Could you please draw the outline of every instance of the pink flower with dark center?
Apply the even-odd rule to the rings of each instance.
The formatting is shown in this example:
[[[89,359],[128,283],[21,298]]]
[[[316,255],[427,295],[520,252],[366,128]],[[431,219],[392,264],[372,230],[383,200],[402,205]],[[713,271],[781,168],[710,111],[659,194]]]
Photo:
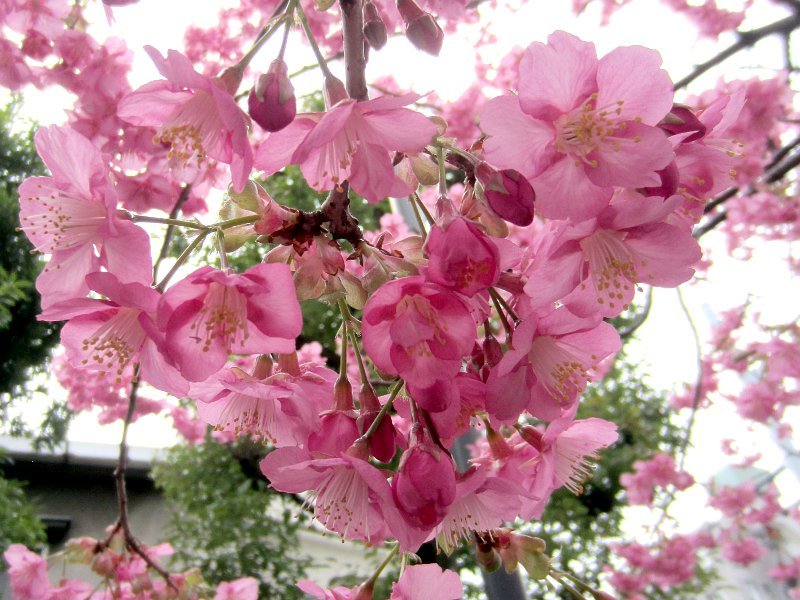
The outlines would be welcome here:
[[[235,74],[228,78],[235,84],[228,86],[222,77],[214,78],[197,73],[188,59],[177,51],[169,50],[166,59],[154,48],[146,46],[146,50],[165,80],[150,82],[125,96],[118,105],[118,117],[135,125],[158,128],[154,143],[169,145],[169,157],[193,166],[201,166],[207,156],[230,165],[233,184],[236,192],[243,189],[252,168],[253,156],[247,136],[249,118],[238,106],[233,96],[239,83]]]
[[[423,150],[436,133],[436,126],[424,115],[402,107],[418,99],[414,93],[396,97],[383,97],[361,102],[342,100],[326,112],[300,115],[286,128],[269,136],[259,149],[256,156],[256,166],[270,175],[288,164],[298,164],[310,186],[320,191],[331,190],[348,179],[352,189],[374,203],[388,197],[402,197],[412,192],[411,187],[394,173],[391,152],[416,154]]]
[[[203,381],[223,367],[230,353],[255,354],[274,352],[285,353],[294,352],[295,340],[302,328],[302,318],[288,265],[259,264],[242,274],[220,271],[208,266],[200,268],[172,287],[163,295],[158,310],[158,325],[165,333],[165,348],[184,377],[190,381]]]
[[[473,223],[464,218],[456,217],[443,226],[434,225],[427,238],[425,249],[429,257],[427,279],[468,296],[471,296],[495,284],[500,274],[500,259],[498,249],[490,238]]]
[[[672,107],[672,85],[666,73],[660,69],[661,60],[656,52],[640,47],[619,47],[598,61],[594,46],[564,32],[556,32],[549,37],[548,44],[534,43],[527,48],[520,64],[519,96],[505,96],[491,100],[480,111],[481,127],[490,137],[484,144],[485,158],[497,168],[517,170],[530,180],[536,192],[538,209],[546,218],[580,220],[594,216],[609,202],[614,186],[639,188],[660,185],[659,172],[675,158],[670,144],[661,130],[655,127]]]
[[[117,216],[117,196],[108,178],[109,171],[97,148],[88,140],[71,129],[52,126],[39,129],[35,137],[36,148],[53,177],[30,177],[19,186],[21,227],[39,252],[52,254],[50,262],[37,280],[37,288],[43,296],[43,307],[85,296],[89,291],[84,280],[86,275],[104,266],[123,282],[149,282],[151,275],[150,240],[146,232],[136,225]]]
[[[665,201],[656,197],[644,197],[634,193],[621,193],[594,219],[564,226],[558,231],[545,233],[556,237],[551,245],[543,250],[542,259],[553,257],[558,261],[557,269],[546,260],[534,260],[524,292],[536,299],[537,306],[546,301],[561,300],[574,312],[581,315],[590,315],[598,312],[606,317],[616,316],[630,305],[639,283],[663,287],[674,287],[690,279],[694,272],[693,266],[701,257],[700,249],[689,228],[674,213],[683,201],[679,195]],[[571,294],[565,291],[577,287]]]
[[[452,377],[460,370],[461,359],[471,351],[475,334],[475,323],[466,304],[453,292],[434,283],[429,283],[419,276],[397,279],[381,286],[365,305],[363,320],[363,348],[381,371],[409,380],[421,387],[428,387],[437,380]]]
[[[197,401],[198,416],[218,430],[232,432],[236,437],[246,435],[258,439],[266,439],[277,447],[306,444],[310,435],[319,428],[319,412],[329,404],[336,374],[328,369],[315,364],[307,363],[298,366],[298,373],[290,373],[270,367],[263,369],[257,366],[252,376],[235,367],[221,371],[204,382],[192,384],[188,394]]]

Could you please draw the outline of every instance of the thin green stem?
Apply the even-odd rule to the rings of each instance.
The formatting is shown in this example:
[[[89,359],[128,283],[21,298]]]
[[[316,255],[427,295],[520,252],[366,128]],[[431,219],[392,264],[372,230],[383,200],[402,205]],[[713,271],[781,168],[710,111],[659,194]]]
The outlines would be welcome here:
[[[459,148],[456,146],[437,140],[436,145],[437,148],[443,148],[460,156],[464,158],[472,164],[476,165],[480,162],[479,159],[472,154]]]
[[[397,554],[399,549],[399,544],[395,544],[388,554],[384,560],[378,567],[371,577],[366,581],[367,586],[374,585],[380,575],[385,568]]]
[[[439,172],[439,184],[438,184],[440,196],[447,198],[446,172],[444,156],[444,148],[441,146],[437,146],[437,156]]]
[[[203,230],[207,228],[206,226],[198,222],[172,218],[148,216],[149,215],[132,215],[130,220],[137,223],[139,222],[152,223],[176,226],[184,227],[194,229]]]
[[[398,380],[395,384],[390,393],[389,397],[386,402],[382,407],[375,419],[365,433],[356,440],[353,445],[367,442],[371,436],[376,432],[383,419],[392,407],[394,400],[402,388],[404,384],[403,380]]]
[[[225,248],[225,238],[224,233],[222,229],[216,229],[215,234],[216,240],[220,261],[220,268],[223,270],[227,270],[229,267],[227,256],[227,252]]]
[[[287,22],[287,30],[288,28],[288,17],[291,13],[295,0],[289,0],[284,11],[280,16],[276,15],[269,20],[262,30],[263,32],[252,46],[242,58],[238,62],[236,66],[243,69],[248,66],[252,59],[263,46],[271,37],[275,33],[282,23]]]
[[[424,241],[427,237],[427,232],[425,226],[423,222],[422,217],[416,202],[413,195],[410,195],[408,198],[411,205],[420,230],[420,233]]]
[[[369,379],[359,347],[357,337],[352,328],[348,328],[348,334],[353,347],[359,369],[362,385],[370,385]]]
[[[283,61],[288,39],[289,33],[291,29],[290,23],[287,19],[285,22],[284,33],[280,49],[278,54],[277,59]]]
[[[218,222],[210,226],[209,229],[219,229],[223,230],[242,225],[251,224],[260,221],[263,216],[256,214],[252,215],[249,215]]]
[[[318,64],[326,77],[332,77],[333,75],[329,69],[326,60],[322,54],[311,31],[304,11],[300,3],[296,3],[295,11],[316,59]]]
[[[343,311],[342,314],[343,318],[342,325],[342,341],[341,356],[339,372],[339,379],[343,380],[347,380],[347,355],[348,333],[348,327],[347,325],[348,321]],[[343,303],[342,298],[338,302]]]
[[[203,242],[205,238],[210,232],[210,230],[205,230],[198,235],[180,255],[170,270],[160,282],[155,287],[156,290],[162,292],[172,277],[185,262],[194,250]]]

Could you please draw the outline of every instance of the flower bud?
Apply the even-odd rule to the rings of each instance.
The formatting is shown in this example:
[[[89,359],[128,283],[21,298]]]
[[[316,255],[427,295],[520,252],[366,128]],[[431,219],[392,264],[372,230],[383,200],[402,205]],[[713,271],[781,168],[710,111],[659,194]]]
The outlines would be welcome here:
[[[250,117],[264,129],[271,132],[279,131],[288,125],[294,120],[296,113],[296,99],[293,87],[288,76],[288,65],[281,59],[276,59],[271,63],[267,73],[260,76],[252,89],[248,98],[248,106]]]
[[[476,170],[476,175],[483,188],[483,194],[490,208],[499,216],[509,222],[519,226],[527,226],[533,221],[534,213],[535,192],[526,178],[517,171],[509,169],[498,171],[490,167],[485,163],[481,163]]]
[[[455,469],[452,459],[429,439],[425,438],[413,445],[404,453],[400,463],[399,470],[392,480],[392,492],[395,503],[407,521],[417,527],[430,530],[443,520],[456,495],[456,486]]]
[[[433,55],[438,55],[443,43],[444,33],[432,15],[424,11],[412,0],[397,0],[396,6],[406,26],[406,36],[415,47]]]
[[[323,94],[327,110],[331,108],[340,102],[349,98],[345,85],[340,79],[332,75],[326,75],[323,84]]]
[[[363,29],[364,37],[372,48],[379,50],[384,47],[387,42],[388,37],[386,25],[381,18],[377,8],[372,1],[368,1],[364,4],[363,11],[363,20],[364,24]]]
[[[691,134],[682,139],[682,143],[687,143],[701,139],[706,134],[707,128],[697,117],[688,106],[680,104],[674,104],[672,109],[668,115],[657,125],[671,136],[678,134],[683,134],[688,133]]]
[[[231,95],[235,95],[241,83],[245,68],[237,64],[231,67],[226,67],[216,78],[217,82],[219,82],[225,90],[229,92]]]
[[[432,15],[426,13],[406,25],[406,36],[412,44],[418,49],[438,57],[443,44],[444,33]]]

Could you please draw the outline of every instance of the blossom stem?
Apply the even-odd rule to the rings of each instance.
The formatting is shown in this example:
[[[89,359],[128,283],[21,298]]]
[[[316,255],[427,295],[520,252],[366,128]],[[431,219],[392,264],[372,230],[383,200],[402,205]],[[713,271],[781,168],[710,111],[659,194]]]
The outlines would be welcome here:
[[[496,289],[490,286],[489,292],[493,299],[494,299],[501,304],[508,314],[514,321],[516,324],[520,321],[519,317],[506,301],[502,297],[496,290]]]
[[[258,222],[262,217],[259,215],[255,214],[253,215],[249,215],[218,222],[208,227],[211,229],[219,229],[223,230],[242,225],[244,225]]]
[[[447,196],[446,172],[444,154],[444,148],[441,146],[437,146],[437,156],[439,172],[439,195],[446,198]]]
[[[295,12],[308,41],[315,56],[318,64],[323,73],[327,77],[334,77],[327,65],[327,63],[321,52],[311,31],[304,11],[300,3],[295,3]]]
[[[166,230],[158,256],[153,266],[152,277],[152,283],[155,284],[157,280],[159,268],[163,260],[167,258],[175,229],[175,225],[168,225]],[[169,218],[176,218],[189,197],[191,192],[192,184],[185,184],[182,188],[178,198],[175,204],[169,214]]]
[[[369,579],[365,582],[367,586],[374,585],[382,572],[385,568],[397,554],[399,549],[399,544],[395,544],[389,552],[386,557]]]
[[[415,192],[413,196],[419,208],[425,216],[428,221],[431,225],[435,224],[435,220],[427,208],[422,201],[418,194]]]
[[[496,310],[506,332],[507,337],[511,338],[510,337],[512,334],[512,330],[509,322],[504,312],[501,307],[496,294],[491,294],[491,287],[490,289],[490,295]]]
[[[458,155],[462,157],[473,165],[477,165],[480,161],[472,154],[459,148],[456,146],[437,140],[436,145],[437,148],[443,148]]]
[[[550,576],[553,580],[559,583],[563,588],[569,592],[571,596],[577,599],[581,600],[585,600],[585,597],[572,586],[563,579],[557,575],[551,573]]]
[[[289,33],[291,28],[288,20],[285,21],[284,34],[282,40],[280,49],[278,54],[277,59],[283,61],[288,39]]]
[[[284,21],[287,25],[287,36],[289,27],[288,18],[295,3],[295,0],[289,0],[285,7],[283,13],[278,16],[277,11],[265,25],[260,35],[247,52],[237,63],[235,67],[243,69],[248,66],[252,59],[277,30]]]
[[[427,238],[427,232],[425,226],[423,222],[422,217],[416,202],[413,195],[410,195],[408,198],[416,218],[420,231],[423,240]]]
[[[355,441],[353,445],[360,443],[366,443],[375,432],[384,418],[391,408],[394,400],[404,385],[404,381],[400,378],[395,384],[390,393],[389,397],[366,432]]]
[[[223,271],[229,269],[229,265],[227,257],[227,253],[225,247],[225,238],[224,233],[222,229],[216,229],[215,233],[218,250],[219,254],[220,262],[220,267]]]
[[[186,261],[193,251],[200,245],[201,245],[205,238],[210,232],[210,230],[203,230],[181,254],[173,265],[169,272],[165,276],[155,287],[157,291],[162,292],[171,278]]]
[[[141,222],[161,224],[184,227],[188,228],[201,230],[206,229],[206,226],[198,222],[171,218],[157,217],[145,215],[131,215],[131,222]]]

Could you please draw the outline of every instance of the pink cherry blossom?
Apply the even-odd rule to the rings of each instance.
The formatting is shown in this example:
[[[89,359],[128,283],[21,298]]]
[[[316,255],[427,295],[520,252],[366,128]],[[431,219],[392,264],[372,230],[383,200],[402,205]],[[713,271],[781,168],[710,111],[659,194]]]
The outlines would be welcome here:
[[[223,367],[230,353],[256,354],[272,352],[293,353],[296,339],[302,327],[302,319],[288,265],[261,264],[252,267],[242,274],[220,271],[208,266],[196,270],[164,293],[158,308],[158,325],[165,333],[165,348],[184,377],[190,381],[202,381]]]
[[[214,600],[257,600],[258,596],[258,580],[252,577],[247,577],[228,582],[223,582],[218,585]]]
[[[501,421],[515,420],[525,408],[533,415],[545,420],[554,420],[574,405],[590,378],[590,371],[620,348],[620,339],[614,327],[594,317],[578,318],[566,308],[559,308],[541,319],[533,315],[523,319],[514,332],[511,347],[492,371],[487,382],[487,411]]]
[[[47,573],[47,565],[44,558],[32,552],[20,544],[11,544],[3,555],[9,566],[8,574],[11,585],[11,590],[15,598],[31,600],[46,600],[49,596],[51,585]]]
[[[593,45],[564,32],[556,32],[549,37],[548,44],[533,43],[525,52],[520,65],[519,96],[505,96],[489,101],[480,111],[481,127],[490,137],[484,144],[485,158],[497,168],[517,170],[530,180],[537,194],[537,208],[547,218],[581,220],[594,216],[609,203],[614,186],[643,187],[659,185],[660,179],[656,172],[669,164],[674,156],[669,143],[656,125],[672,108],[672,85],[666,73],[660,69],[661,60],[657,53],[641,47],[619,47],[598,61]]]
[[[383,97],[361,102],[350,100],[341,101],[326,112],[300,115],[286,128],[269,136],[257,152],[255,165],[269,175],[288,164],[298,164],[310,186],[320,191],[330,190],[348,179],[352,188],[371,202],[377,202],[387,197],[404,197],[413,190],[394,173],[390,152],[417,153],[424,149],[436,132],[436,126],[423,115],[402,107],[420,98],[412,93],[397,97]]]
[[[425,599],[450,600],[459,600],[463,593],[463,587],[458,574],[453,571],[443,569],[436,564],[422,564],[407,566],[397,582],[392,585],[390,600],[421,600]]]
[[[21,227],[39,252],[52,254],[51,260],[37,280],[37,288],[42,295],[44,307],[85,296],[89,291],[84,281],[86,275],[105,267],[123,282],[149,282],[151,275],[150,242],[147,233],[136,225],[117,216],[117,198],[109,179],[109,171],[98,149],[88,140],[71,129],[52,126],[39,129],[35,137],[37,150],[52,173],[52,177],[30,177],[19,186]]]
[[[163,339],[154,322],[160,294],[148,286],[135,282],[123,284],[112,273],[92,273],[85,278],[90,289],[104,296],[107,300],[84,299],[56,305],[42,313],[43,320],[55,320],[70,319],[62,331],[61,340],[66,349],[69,361],[77,367],[99,371],[101,379],[108,374],[119,383],[125,378],[130,366],[139,361],[141,377],[153,386],[181,397],[188,389],[188,384],[161,354]]]
[[[421,276],[414,276],[392,281],[380,287],[365,305],[363,323],[363,341],[364,349],[378,368],[385,372],[410,380],[422,387],[427,387],[437,380],[454,376],[460,369],[461,359],[471,351],[476,327],[466,304],[450,291],[436,284],[425,282]]]
[[[169,145],[171,158],[195,165],[202,165],[207,156],[230,165],[235,191],[243,190],[252,168],[253,156],[247,136],[249,118],[238,106],[232,95],[236,89],[227,89],[225,81],[197,73],[187,58],[177,51],[170,50],[165,59],[157,50],[148,46],[146,50],[165,80],[151,82],[130,93],[119,102],[118,116],[131,124],[159,128],[153,142]]]
[[[426,276],[429,280],[468,296],[472,296],[477,293],[496,283],[500,273],[500,263],[498,249],[490,238],[473,223],[463,218],[458,217],[441,226],[434,225],[428,235],[425,247],[429,260]]]

